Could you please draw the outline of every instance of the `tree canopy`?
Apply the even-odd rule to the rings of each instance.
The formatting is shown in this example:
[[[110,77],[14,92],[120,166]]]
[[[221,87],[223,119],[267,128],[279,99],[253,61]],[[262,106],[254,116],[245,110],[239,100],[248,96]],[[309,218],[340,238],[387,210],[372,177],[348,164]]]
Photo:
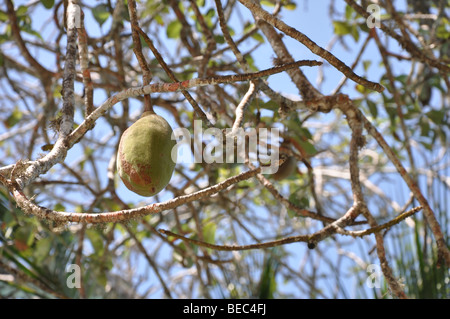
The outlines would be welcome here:
[[[450,222],[450,162],[448,137],[450,118],[450,32],[449,3],[445,0],[366,1],[344,0],[320,1],[250,0],[80,1],[5,1],[0,9],[0,297],[12,298],[448,298],[450,294]],[[117,153],[121,134],[149,109],[166,119],[175,131],[184,132],[187,142],[179,146],[175,172],[166,188],[153,197],[142,197],[127,189],[117,174]],[[277,133],[263,140],[265,131]],[[268,167],[276,167],[276,172],[267,172]]]

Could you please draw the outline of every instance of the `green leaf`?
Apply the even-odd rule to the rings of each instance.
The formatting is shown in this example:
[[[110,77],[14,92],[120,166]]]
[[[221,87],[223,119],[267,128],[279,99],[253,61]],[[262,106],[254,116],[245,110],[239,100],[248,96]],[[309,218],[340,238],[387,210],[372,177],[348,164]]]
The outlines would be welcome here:
[[[53,97],[57,99],[63,98],[62,97],[62,93],[61,95],[62,87],[62,86],[58,84],[59,85],[55,85],[53,92]]]
[[[443,17],[445,18],[442,18],[441,22],[438,26],[436,30],[436,35],[438,38],[446,40],[450,38],[450,28],[450,24],[447,18]]]
[[[53,210],[58,211],[64,212],[66,209],[64,205],[60,203],[56,203],[54,206]]]
[[[166,32],[168,38],[176,39],[179,38],[181,30],[182,30],[182,25],[180,21],[179,20],[175,20],[171,22],[168,24]]]
[[[27,7],[23,5],[21,5],[21,7],[20,5],[16,11],[16,15],[17,17],[21,17],[26,15],[28,10],[28,7]]]
[[[276,278],[276,274],[279,266],[279,263],[274,256],[272,252],[268,256],[266,255],[260,279],[258,290],[258,299],[273,299],[277,288]]]
[[[250,31],[255,25],[254,23],[247,22],[244,26],[243,33],[246,33]],[[230,30],[230,27],[227,28]]]
[[[22,118],[23,115],[21,111],[20,111],[16,106],[6,120],[3,121],[4,125],[8,128],[10,128],[19,123]]]
[[[95,19],[99,24],[101,27],[105,21],[109,18],[110,14],[110,13],[107,6],[104,4],[100,4],[98,5],[92,9],[92,13]]]
[[[378,111],[376,103],[372,101],[367,99],[366,102],[370,112],[373,117],[376,118],[378,115]]]
[[[216,16],[216,11],[212,8],[211,8],[203,15],[208,27],[213,28],[214,24],[215,23],[211,20]]]
[[[359,40],[359,34],[358,29],[356,25],[352,25],[354,26],[351,26],[351,34],[355,41],[356,42],[360,41]]]
[[[270,100],[266,102],[261,104],[261,108],[270,110],[274,111],[278,111],[279,107],[279,104],[276,102],[272,100]]]
[[[191,258],[188,254],[186,259],[186,253],[182,253],[188,251],[187,247],[185,242],[182,242],[177,245],[179,249],[181,252],[176,249],[173,252],[173,258],[177,261],[181,263],[184,267],[189,268],[193,266],[194,262],[192,258]],[[192,247],[192,245],[190,245],[195,254],[198,250],[197,246]]]
[[[310,131],[305,127],[301,127],[299,128],[300,136],[301,136],[307,139],[311,140],[313,137]]]
[[[298,142],[306,153],[309,155],[313,155],[317,153],[317,151],[314,146],[313,144],[308,141],[298,141]]]
[[[292,2],[290,2],[285,5],[283,7],[288,10],[295,10],[297,6],[296,3]]]
[[[7,13],[3,12],[4,11],[0,11],[0,21],[4,22],[8,21],[9,18],[8,17]]]
[[[252,71],[256,71],[259,69],[255,66],[255,62],[252,56],[248,55],[247,56],[246,54],[245,59],[249,66]]]
[[[395,108],[391,106],[385,105],[385,109],[388,115],[391,122],[391,126],[395,126],[395,121],[398,115],[396,106]]]
[[[46,9],[51,9],[54,5],[54,0],[41,0],[41,2]]]
[[[215,241],[215,234],[217,227],[216,223],[211,221],[210,220],[203,228],[203,237],[205,242],[210,243],[214,243]]]
[[[194,68],[189,68],[191,69],[186,69],[181,72],[179,72],[175,73],[175,74],[180,81],[185,81],[193,78],[194,72],[195,74],[198,70]]]
[[[334,31],[335,34],[341,36],[349,34],[352,32],[352,29],[350,25],[345,21],[333,21]]]
[[[36,256],[38,262],[40,262],[47,258],[52,247],[52,239],[51,237],[48,237],[41,239],[37,242],[33,252],[34,256]]]
[[[428,143],[424,141],[420,141],[419,143],[426,149],[429,151],[431,151],[433,149],[433,145],[430,143]]]
[[[355,87],[356,90],[362,94],[366,95],[370,93],[371,91],[371,90],[364,86],[360,84],[357,84]]]
[[[86,234],[90,241],[95,251],[95,254],[100,255],[104,254],[103,253],[103,239],[99,231],[94,229],[87,229],[86,232]]]
[[[290,131],[296,132],[294,133],[299,136],[303,136],[304,131],[302,129],[302,124],[299,118],[297,116],[295,117],[289,118],[287,122],[286,120],[286,125]]]
[[[345,12],[345,19],[348,21],[350,21],[353,13],[354,11],[352,7],[348,5],[346,5]]]
[[[147,43],[145,41],[144,37],[141,35],[139,35],[140,40],[141,44],[142,49],[143,48],[148,47]],[[134,47],[134,42],[133,45]]]
[[[254,33],[251,37],[257,41],[261,43],[265,43],[263,42],[265,41],[263,36],[262,35],[258,33]]]
[[[305,188],[308,186],[300,186],[293,190],[294,185],[291,185],[290,189],[289,189],[291,193],[288,199],[291,203],[300,209],[308,209],[310,208],[309,197],[307,194],[307,190]],[[297,213],[296,211],[289,208],[288,209],[288,216],[291,218],[297,217]]]
[[[40,34],[41,33],[39,33],[31,28],[31,25],[27,24],[25,24],[25,25],[21,27],[21,31],[22,30],[27,33],[33,35],[37,37],[42,41],[44,41],[44,40]]]
[[[214,35],[214,39],[216,43],[220,44],[224,44],[225,42],[224,36],[222,35]]]
[[[426,113],[425,113],[428,118],[436,124],[441,125],[443,122],[445,114],[444,114],[443,110],[432,110]]]
[[[15,247],[19,250],[23,252],[29,248],[33,243],[34,242],[36,229],[31,225],[26,225],[19,228],[18,228],[16,232],[14,234],[14,239]]]
[[[372,61],[368,60],[364,60],[363,63],[363,67],[366,72],[367,72],[369,68],[371,65]]]
[[[408,75],[404,74],[400,75],[399,75],[395,77],[395,80],[400,82],[402,85],[406,85],[406,81],[408,80]]]
[[[154,16],[154,20],[161,26],[165,25],[164,24],[164,21],[162,16],[158,14],[159,15]]]
[[[84,150],[84,154],[86,158],[91,156],[94,152],[95,150],[93,148],[87,147]]]
[[[113,211],[119,211],[121,208],[121,206],[115,201],[110,198],[104,197],[102,203],[103,207],[106,207],[108,210]]]
[[[270,7],[274,7],[275,5],[271,2],[272,1],[262,0],[260,4],[266,6]]]
[[[365,23],[359,23],[358,26],[359,29],[364,32],[368,33],[372,30],[368,27],[367,23],[363,22]]]
[[[424,137],[430,136],[429,135],[430,129],[430,125],[426,119],[422,117],[419,123],[420,129],[420,135]]]

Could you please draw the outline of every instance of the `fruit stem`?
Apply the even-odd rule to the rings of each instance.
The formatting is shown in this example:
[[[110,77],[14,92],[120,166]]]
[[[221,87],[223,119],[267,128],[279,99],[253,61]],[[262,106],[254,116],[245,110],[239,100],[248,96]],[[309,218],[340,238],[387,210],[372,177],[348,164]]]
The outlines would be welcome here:
[[[150,95],[144,95],[144,108],[143,113],[149,112],[154,113],[153,107]]]

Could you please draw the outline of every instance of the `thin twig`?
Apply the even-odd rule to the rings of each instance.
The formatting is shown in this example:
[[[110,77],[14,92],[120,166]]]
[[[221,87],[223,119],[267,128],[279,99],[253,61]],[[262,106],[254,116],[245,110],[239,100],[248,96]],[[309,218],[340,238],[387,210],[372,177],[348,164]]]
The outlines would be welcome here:
[[[310,236],[306,235],[303,235],[287,237],[277,240],[261,243],[245,245],[219,245],[208,243],[194,239],[185,237],[181,235],[172,232],[168,230],[158,229],[158,231],[165,235],[174,237],[193,244],[215,250],[224,251],[236,251],[256,249],[261,249],[279,246],[291,243],[300,242],[308,242]]]
[[[128,0],[128,7],[130,18],[132,33],[133,45],[134,43],[133,51],[138,61],[140,66],[143,73],[143,85],[147,85],[150,84],[152,77],[152,73],[147,63],[142,51],[142,47],[139,33],[143,31],[140,29],[136,9],[136,4],[134,0]],[[144,112],[153,112],[153,108],[150,95],[147,93],[144,97]]]
[[[139,250],[144,256],[148,263],[155,273],[160,283],[163,288],[164,292],[167,297],[172,298],[171,292],[170,291],[165,283],[165,281],[162,277],[159,270],[160,269],[153,259],[150,256],[147,252],[147,251],[141,242],[136,236],[134,232],[129,226],[125,224],[124,226],[130,236],[134,241]]]
[[[56,291],[50,287],[45,283],[38,279],[36,279],[24,273],[21,270],[14,268],[7,264],[0,258],[0,268],[4,269],[8,273],[14,276],[14,280],[17,284],[17,282],[25,282],[35,286],[49,294],[61,299],[69,299],[68,297]]]
[[[256,17],[256,24],[266,37],[269,43],[277,56],[276,61],[273,62],[276,64],[285,63],[289,63],[294,62],[294,59],[280,36],[274,27],[262,19]],[[319,98],[323,95],[310,83],[310,82],[304,74],[301,69],[291,69],[286,71],[294,84],[295,84],[304,100],[309,100]],[[260,88],[267,94],[267,93],[264,87]]]
[[[305,45],[311,52],[320,56],[323,58],[345,75],[357,83],[381,93],[385,89],[378,83],[369,81],[355,74],[347,65],[337,58],[331,53],[319,46],[304,34],[280,20],[261,8],[258,4],[250,0],[239,0],[242,4],[248,8],[252,13],[276,28]]]
[[[36,69],[40,76],[46,78],[50,78],[56,74],[48,70],[41,65],[30,53],[25,43],[20,34],[20,28],[18,24],[17,17],[15,13],[14,6],[13,2],[10,0],[6,0],[7,7],[7,11],[9,19],[9,24],[11,28],[11,33],[18,45],[20,50],[21,54],[32,67]]]
[[[225,20],[223,9],[220,0],[215,0],[216,7],[218,12],[219,24],[221,28],[224,37],[243,70],[246,72],[250,72],[250,68],[247,62],[244,58],[242,54],[233,40],[228,30],[228,26]],[[244,111],[251,102],[257,90],[257,85],[256,81],[251,80],[249,85],[249,89],[240,102],[236,108],[235,113],[235,120],[232,127],[231,135],[234,135],[241,126],[244,116]]]
[[[138,29],[139,33],[143,38],[146,43],[161,66],[172,81],[179,82],[175,75],[164,60],[163,58],[154,45],[152,40],[148,36],[147,34],[140,29]],[[186,89],[180,91],[186,98],[193,108],[196,114],[203,122],[207,124],[207,126],[212,126],[209,120],[204,112],[195,100]]]
[[[242,68],[245,72],[250,72],[250,68],[247,62],[238,48],[236,44],[229,33],[227,21],[225,19],[222,5],[220,0],[215,0],[215,4],[217,9],[219,22],[220,27],[223,35],[229,46],[239,63]]]
[[[370,41],[371,37],[372,38],[371,34],[368,34],[357,56],[351,66],[352,71],[357,65],[358,64],[361,57]],[[345,75],[340,81],[337,88],[332,91],[331,95],[334,95],[338,93],[342,88],[345,84],[348,78]]]
[[[364,230],[356,231],[351,231],[343,229],[339,229],[338,228],[337,233],[344,235],[348,235],[354,237],[362,237],[379,232],[385,229],[388,229],[420,211],[423,208],[420,206],[414,208],[400,214],[386,223],[369,228]]]
[[[208,63],[211,57],[213,52],[216,48],[216,42],[212,30],[208,26],[204,18],[199,9],[195,0],[190,0],[191,7],[195,14],[197,20],[199,24],[206,39],[206,48],[203,53],[199,69],[198,71],[199,77],[203,77],[207,75],[206,74]]]
[[[386,75],[390,84],[390,92],[393,97],[395,102],[400,125],[403,135],[404,143],[410,164],[413,171],[412,172],[413,176],[415,173],[415,164],[411,146],[411,141],[410,134],[406,126],[405,121],[405,117],[403,113],[403,109],[402,100],[400,94],[395,85],[395,81],[393,72],[387,56],[387,51],[381,42],[376,31],[377,30],[373,30],[373,36],[378,47],[386,70]]]
[[[377,255],[379,259],[381,268],[384,276],[390,288],[397,297],[401,299],[408,299],[400,283],[395,277],[386,257],[386,253],[383,235],[379,232],[375,232],[374,235],[375,235]],[[361,209],[363,215],[368,221],[370,226],[374,228],[378,226],[376,221],[367,208],[366,206]]]
[[[443,63],[441,63],[437,60],[426,55],[423,51],[416,47],[416,46],[413,42],[406,39],[398,34],[390,28],[380,21],[380,27],[382,31],[388,35],[396,40],[400,44],[402,48],[409,52],[412,56],[421,61],[434,67],[438,69],[444,73],[450,73],[450,67]],[[351,6],[357,12],[366,19],[370,17],[370,14],[353,0],[345,0],[349,6]]]
[[[444,260],[447,266],[450,266],[450,252],[438,221],[426,198],[423,195],[421,191],[413,179],[408,173],[401,162],[384,138],[367,118],[363,115],[361,115],[363,120],[364,126],[367,131],[377,142],[387,156],[394,165],[400,175],[406,183],[413,194],[423,208],[425,217],[433,233],[436,240],[438,251],[438,256],[440,260]]]

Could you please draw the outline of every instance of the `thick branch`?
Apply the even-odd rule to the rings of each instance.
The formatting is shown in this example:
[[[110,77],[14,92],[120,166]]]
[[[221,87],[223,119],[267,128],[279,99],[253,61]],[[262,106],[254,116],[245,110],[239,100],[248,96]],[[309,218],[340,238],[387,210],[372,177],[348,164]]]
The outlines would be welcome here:
[[[120,222],[153,214],[172,209],[181,205],[208,197],[221,191],[232,185],[255,176],[261,171],[260,167],[255,169],[245,172],[227,179],[222,182],[194,193],[177,197],[167,201],[148,205],[143,207],[132,209],[110,212],[94,214],[95,213],[82,213],[64,212],[56,211],[37,205],[30,200],[26,196],[16,183],[9,183],[10,189],[15,199],[18,206],[26,213],[34,215],[39,218],[47,220],[51,220],[62,223],[67,223],[71,222],[95,224],[111,222]]]

